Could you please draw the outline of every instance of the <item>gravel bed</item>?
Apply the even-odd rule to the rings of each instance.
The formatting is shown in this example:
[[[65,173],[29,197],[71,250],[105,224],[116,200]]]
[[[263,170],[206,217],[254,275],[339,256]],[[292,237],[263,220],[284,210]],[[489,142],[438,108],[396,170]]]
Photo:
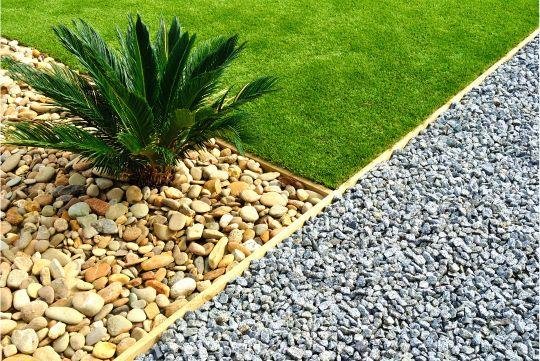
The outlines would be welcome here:
[[[141,360],[309,360],[450,359],[517,360],[538,358],[538,228],[538,37],[438,119],[436,123],[385,164],[374,170],[324,212],[263,259],[253,263],[249,271],[201,309],[180,319]]]

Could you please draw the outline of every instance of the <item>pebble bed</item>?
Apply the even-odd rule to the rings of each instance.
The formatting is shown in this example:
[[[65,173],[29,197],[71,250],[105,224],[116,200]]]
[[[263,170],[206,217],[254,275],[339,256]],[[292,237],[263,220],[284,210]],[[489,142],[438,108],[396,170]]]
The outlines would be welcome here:
[[[320,201],[324,195],[305,189],[295,180],[265,168],[256,161],[209,142],[205,151],[191,152],[176,166],[174,179],[169,185],[158,188],[133,185],[101,174],[88,162],[71,153],[62,151],[0,145],[0,328],[1,332],[0,355],[14,360],[28,360],[29,355],[43,361],[111,359],[119,355],[196,296]],[[0,120],[65,121],[70,115],[24,84],[16,82],[0,69]],[[54,60],[34,49],[0,38],[0,56],[6,55],[41,69],[49,69]]]
[[[446,359],[521,360],[538,358],[538,224],[538,37],[445,113],[427,130],[385,164],[373,171],[300,231],[251,266],[244,276],[236,280],[212,301],[178,321],[141,360],[313,360]]]

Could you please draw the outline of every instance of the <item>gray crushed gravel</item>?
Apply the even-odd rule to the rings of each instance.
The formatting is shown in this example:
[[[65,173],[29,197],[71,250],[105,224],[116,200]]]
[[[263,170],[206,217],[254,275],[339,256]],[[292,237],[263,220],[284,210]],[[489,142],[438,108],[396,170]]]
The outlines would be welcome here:
[[[448,111],[388,162],[372,172],[325,211],[263,259],[253,263],[249,271],[199,311],[188,314],[170,329],[142,360],[365,360],[398,359],[431,360],[440,359],[525,360],[538,358],[538,243],[539,237],[538,204],[538,49],[537,38]]]

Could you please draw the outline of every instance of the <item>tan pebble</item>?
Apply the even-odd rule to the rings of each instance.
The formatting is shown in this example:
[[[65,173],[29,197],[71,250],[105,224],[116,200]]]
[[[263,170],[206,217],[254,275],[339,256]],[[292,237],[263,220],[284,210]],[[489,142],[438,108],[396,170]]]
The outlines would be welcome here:
[[[114,307],[112,303],[109,303],[105,305],[99,313],[94,316],[94,321],[97,321],[102,319],[108,315],[112,310]]]
[[[265,243],[270,239],[270,233],[268,230],[264,232],[260,235],[261,240]]]
[[[245,256],[249,256],[251,253],[245,246],[239,243],[235,242],[229,242],[227,246],[227,250],[230,252],[237,250],[241,251]]]
[[[85,336],[80,333],[73,333],[71,334],[70,335],[70,341],[69,343],[71,348],[75,351],[76,351],[82,348],[85,344]]]
[[[116,273],[118,274],[113,274],[109,276],[109,281],[110,283],[115,282],[119,282],[123,285],[127,284],[130,280],[129,276],[126,275],[121,273]]]
[[[48,306],[46,302],[39,300],[35,300],[26,305],[21,308],[21,317],[24,321],[29,322],[33,320],[35,318],[43,316],[44,313]]]
[[[156,304],[161,308],[165,307],[170,304],[170,301],[168,297],[162,294],[158,294],[156,297]]]
[[[142,234],[142,230],[138,227],[133,226],[129,226],[125,228],[122,234],[122,238],[126,241],[130,242],[135,240]]]
[[[29,329],[24,329],[22,330],[15,330],[12,332],[11,341],[17,348],[19,352],[26,354],[31,354],[35,351],[38,346],[38,337],[36,331]],[[5,320],[0,320],[0,321],[7,321]]]
[[[120,298],[116,300],[112,303],[115,309],[122,306],[128,303],[129,301],[129,299],[127,298]]]
[[[204,280],[213,280],[222,275],[225,273],[225,268],[218,268],[214,270],[206,273],[204,275]]]
[[[28,272],[30,271],[33,265],[33,263],[29,256],[25,256],[27,257],[15,257],[13,261],[13,263],[17,269],[24,270],[22,271]]]
[[[6,360],[11,356],[15,355],[17,353],[17,349],[15,345],[11,344],[10,344],[3,346],[3,353],[6,358],[5,360]],[[13,358],[10,359],[13,361],[17,361],[17,359]]]
[[[108,278],[106,277],[101,277],[99,278],[93,282],[92,283],[93,288],[97,290],[101,290],[102,289],[106,286],[108,282]]]
[[[119,355],[126,350],[135,344],[137,340],[135,338],[129,337],[122,340],[118,343],[116,351],[117,355]]]
[[[92,356],[93,356],[99,359],[108,359],[112,358],[115,354],[116,350],[116,345],[112,343],[100,341],[94,347],[92,351]]]
[[[193,254],[197,255],[202,256],[206,255],[206,249],[201,245],[195,242],[191,242],[189,246],[188,247],[187,251]]]
[[[0,330],[2,331],[2,335],[7,335],[11,333],[17,326],[17,322],[12,320],[4,319],[0,319]]]
[[[60,353],[64,352],[69,345],[69,335],[68,333],[64,333],[64,334],[53,342],[53,349],[58,352]]]
[[[233,263],[235,259],[235,258],[233,254],[226,254],[221,260],[218,265],[219,268],[226,267]]]
[[[170,304],[164,308],[166,317],[169,317],[183,306],[189,302],[185,299],[179,299]]]
[[[30,328],[36,330],[40,330],[46,327],[48,323],[46,318],[44,317],[37,317],[33,319],[27,324],[27,328]]]
[[[97,314],[101,310],[104,305],[104,300],[101,296],[94,292],[90,291],[84,292],[79,292],[75,294],[72,298],[72,304],[74,308],[86,316],[91,317]]]
[[[40,287],[37,293],[40,299],[41,299],[47,303],[47,304],[51,304],[54,300],[54,291],[53,287],[49,286],[42,286],[44,287]]]
[[[77,289],[82,290],[90,290],[94,288],[93,284],[88,282],[86,282],[82,280],[78,280],[75,285]]]
[[[80,312],[72,308],[68,307],[49,307],[45,312],[46,317],[69,324],[76,324],[82,321],[84,317]]]
[[[100,262],[94,266],[87,269],[86,269],[84,277],[86,282],[92,282],[101,277],[107,276],[110,272],[111,271],[111,267],[108,263],[102,262]]]
[[[38,348],[34,351],[33,356],[36,359],[40,361],[61,361],[62,359],[54,349],[50,346],[44,346]]]
[[[66,329],[66,324],[62,322],[58,322],[51,327],[50,326],[48,333],[48,337],[54,340],[55,339],[56,339],[65,333]]]
[[[3,288],[0,288],[0,308],[1,312],[5,312],[9,310],[11,308],[13,296],[9,288],[5,287],[1,287]]]
[[[162,267],[166,267],[167,266],[174,261],[174,259],[172,255],[167,253],[166,254],[162,254],[154,256],[147,260],[141,263],[141,268],[144,270],[151,270]]]
[[[228,242],[228,238],[227,237],[223,237],[217,242],[210,253],[208,257],[208,264],[211,269],[215,269],[218,265],[219,263],[222,259]]]
[[[153,302],[151,303],[150,303],[144,308],[144,312],[145,312],[148,319],[153,320],[158,313],[159,315],[159,308],[157,304],[158,303]]]
[[[113,315],[115,316],[110,316],[107,321],[107,328],[111,336],[117,336],[122,333],[127,332],[133,327],[132,323],[126,318],[124,316],[118,315]]]
[[[211,281],[209,280],[203,280],[205,281],[201,281],[197,282],[197,290],[200,292],[204,291],[206,289],[211,286]]]
[[[231,193],[230,192],[231,195],[236,197],[240,195],[243,190],[249,189],[250,185],[247,183],[240,181],[234,181],[236,182],[232,182],[229,187],[230,187]]]
[[[102,289],[97,293],[104,299],[105,303],[107,303],[111,302],[115,300],[119,297],[122,290],[122,284],[119,282],[114,282]]]

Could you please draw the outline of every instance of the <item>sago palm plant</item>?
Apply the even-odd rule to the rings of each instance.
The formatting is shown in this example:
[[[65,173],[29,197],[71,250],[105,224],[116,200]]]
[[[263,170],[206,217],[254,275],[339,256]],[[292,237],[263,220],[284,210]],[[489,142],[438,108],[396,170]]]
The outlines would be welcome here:
[[[231,88],[223,88],[220,80],[225,70],[244,48],[244,44],[239,44],[237,35],[229,37],[220,36],[195,45],[195,36],[181,29],[178,19],[174,18],[168,30],[162,19],[154,41],[150,39],[148,28],[138,15],[135,19],[130,16],[126,33],[118,32],[119,48],[114,48],[108,45],[95,29],[82,20],[74,20],[72,29],[62,25],[55,27],[54,31],[64,47],[75,56],[87,73],[83,75],[64,66],[52,64],[52,70],[41,70],[10,59],[3,60],[11,76],[28,84],[74,116],[70,122],[13,122],[4,128],[5,142],[12,145],[41,147],[70,151],[90,160],[103,172],[117,176],[126,172],[134,181],[144,184],[159,185],[171,181],[177,160],[190,150],[201,148],[211,137],[226,137],[235,142],[240,142],[240,106],[274,90],[275,77],[262,77],[248,83],[233,93]]]

